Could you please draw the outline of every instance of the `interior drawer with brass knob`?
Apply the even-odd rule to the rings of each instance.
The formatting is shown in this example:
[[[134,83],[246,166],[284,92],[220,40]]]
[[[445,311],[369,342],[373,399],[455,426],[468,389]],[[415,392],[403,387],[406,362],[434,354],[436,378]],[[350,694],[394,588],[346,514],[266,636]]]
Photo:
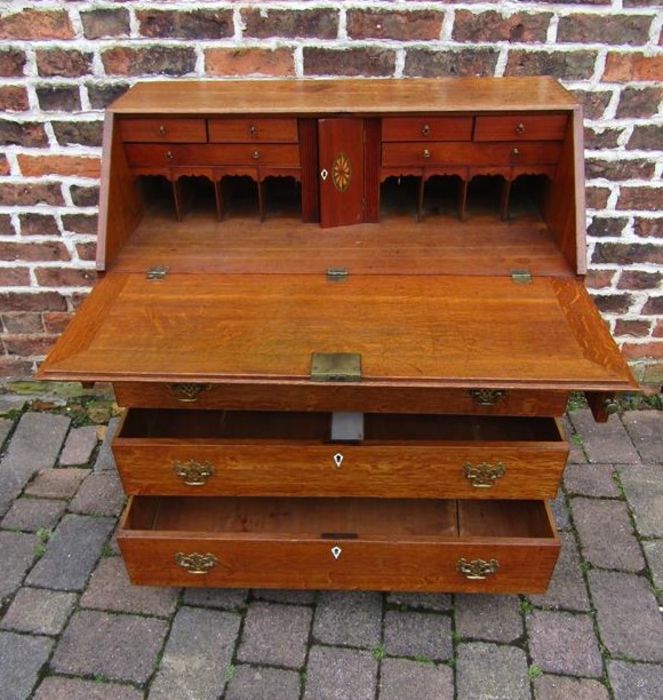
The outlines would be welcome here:
[[[297,118],[260,118],[252,119],[218,118],[209,120],[209,134],[211,142],[243,143],[260,142],[283,143],[296,143],[298,139],[298,133]]]
[[[207,142],[207,127],[205,119],[187,118],[167,118],[163,119],[143,118],[119,119],[119,128],[122,141],[127,142],[201,143]]]
[[[156,165],[205,165],[209,166],[238,165],[276,165],[284,167],[300,167],[299,150],[297,144],[206,144],[202,145],[194,144],[158,144],[130,143],[125,146],[129,166],[134,167]]]
[[[557,421],[552,418],[506,418],[500,417],[385,414],[365,414],[363,439],[349,444],[330,441],[332,415],[328,413],[157,410],[131,409],[127,413],[112,446],[125,490],[128,494],[265,496],[377,496],[385,498],[421,497],[499,499],[554,498],[569,451]]]
[[[382,119],[382,142],[414,141],[456,141],[471,140],[473,123],[473,117],[469,116],[447,117],[387,117]]]
[[[496,593],[539,593],[546,589],[560,549],[549,505],[542,501],[477,501],[339,498],[327,499],[289,498],[210,498],[133,496],[121,520],[118,540],[132,583],[150,585],[282,588],[489,592]]]
[[[534,115],[530,114],[515,114],[511,115],[489,116],[476,116],[474,136],[474,141],[514,141],[521,140],[525,141],[534,140],[542,141],[546,140],[561,141],[565,138],[568,116],[563,114]]]

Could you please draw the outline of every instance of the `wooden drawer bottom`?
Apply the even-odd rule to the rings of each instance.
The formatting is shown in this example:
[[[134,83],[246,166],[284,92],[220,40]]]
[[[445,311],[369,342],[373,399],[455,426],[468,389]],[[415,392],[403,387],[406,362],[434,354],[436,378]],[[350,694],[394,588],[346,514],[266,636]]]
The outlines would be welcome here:
[[[560,549],[549,506],[543,501],[476,501],[338,498],[334,499],[132,497],[123,516],[118,539],[132,583],[147,585],[229,587],[536,593],[546,590]]]

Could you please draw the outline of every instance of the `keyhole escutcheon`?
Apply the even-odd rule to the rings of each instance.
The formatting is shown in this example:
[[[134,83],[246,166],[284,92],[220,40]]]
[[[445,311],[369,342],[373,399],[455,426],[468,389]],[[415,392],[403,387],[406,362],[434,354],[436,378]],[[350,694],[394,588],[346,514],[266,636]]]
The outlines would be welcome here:
[[[334,454],[333,459],[334,464],[337,469],[341,467],[342,463],[343,463],[344,457],[341,453],[338,453]]]

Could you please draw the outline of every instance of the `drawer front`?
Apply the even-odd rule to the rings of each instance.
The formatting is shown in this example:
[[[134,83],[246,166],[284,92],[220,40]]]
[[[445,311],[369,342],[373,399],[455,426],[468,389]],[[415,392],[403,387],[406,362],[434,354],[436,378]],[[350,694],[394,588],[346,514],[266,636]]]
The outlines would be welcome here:
[[[382,119],[382,141],[389,142],[411,141],[415,142],[424,141],[470,141],[472,136],[473,117],[391,117]]]
[[[202,119],[120,119],[119,123],[121,139],[126,142],[202,143],[207,142],[207,129],[206,120]]]
[[[474,141],[526,141],[531,140],[540,141],[547,140],[560,141],[564,139],[568,119],[566,115],[515,115],[503,116],[477,116],[474,134]]]
[[[127,158],[130,166],[135,167],[156,165],[161,166],[194,165],[220,166],[229,165],[276,165],[286,167],[299,167],[299,150],[297,145],[264,144],[256,145],[245,144],[191,145],[172,145],[136,144],[126,144]]]
[[[211,142],[242,143],[262,142],[283,143],[298,143],[298,127],[296,118],[283,118],[229,119],[209,119],[209,136]]]

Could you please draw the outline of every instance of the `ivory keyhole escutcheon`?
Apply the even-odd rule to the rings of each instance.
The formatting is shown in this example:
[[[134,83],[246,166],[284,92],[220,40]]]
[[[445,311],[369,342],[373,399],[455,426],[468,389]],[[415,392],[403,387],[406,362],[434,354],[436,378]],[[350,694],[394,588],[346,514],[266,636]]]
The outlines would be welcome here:
[[[344,457],[341,453],[335,453],[333,457],[334,464],[337,469],[341,467],[342,463],[343,463]]]
[[[334,546],[331,548],[331,552],[334,558],[337,559],[340,557],[342,550],[339,546]]]

